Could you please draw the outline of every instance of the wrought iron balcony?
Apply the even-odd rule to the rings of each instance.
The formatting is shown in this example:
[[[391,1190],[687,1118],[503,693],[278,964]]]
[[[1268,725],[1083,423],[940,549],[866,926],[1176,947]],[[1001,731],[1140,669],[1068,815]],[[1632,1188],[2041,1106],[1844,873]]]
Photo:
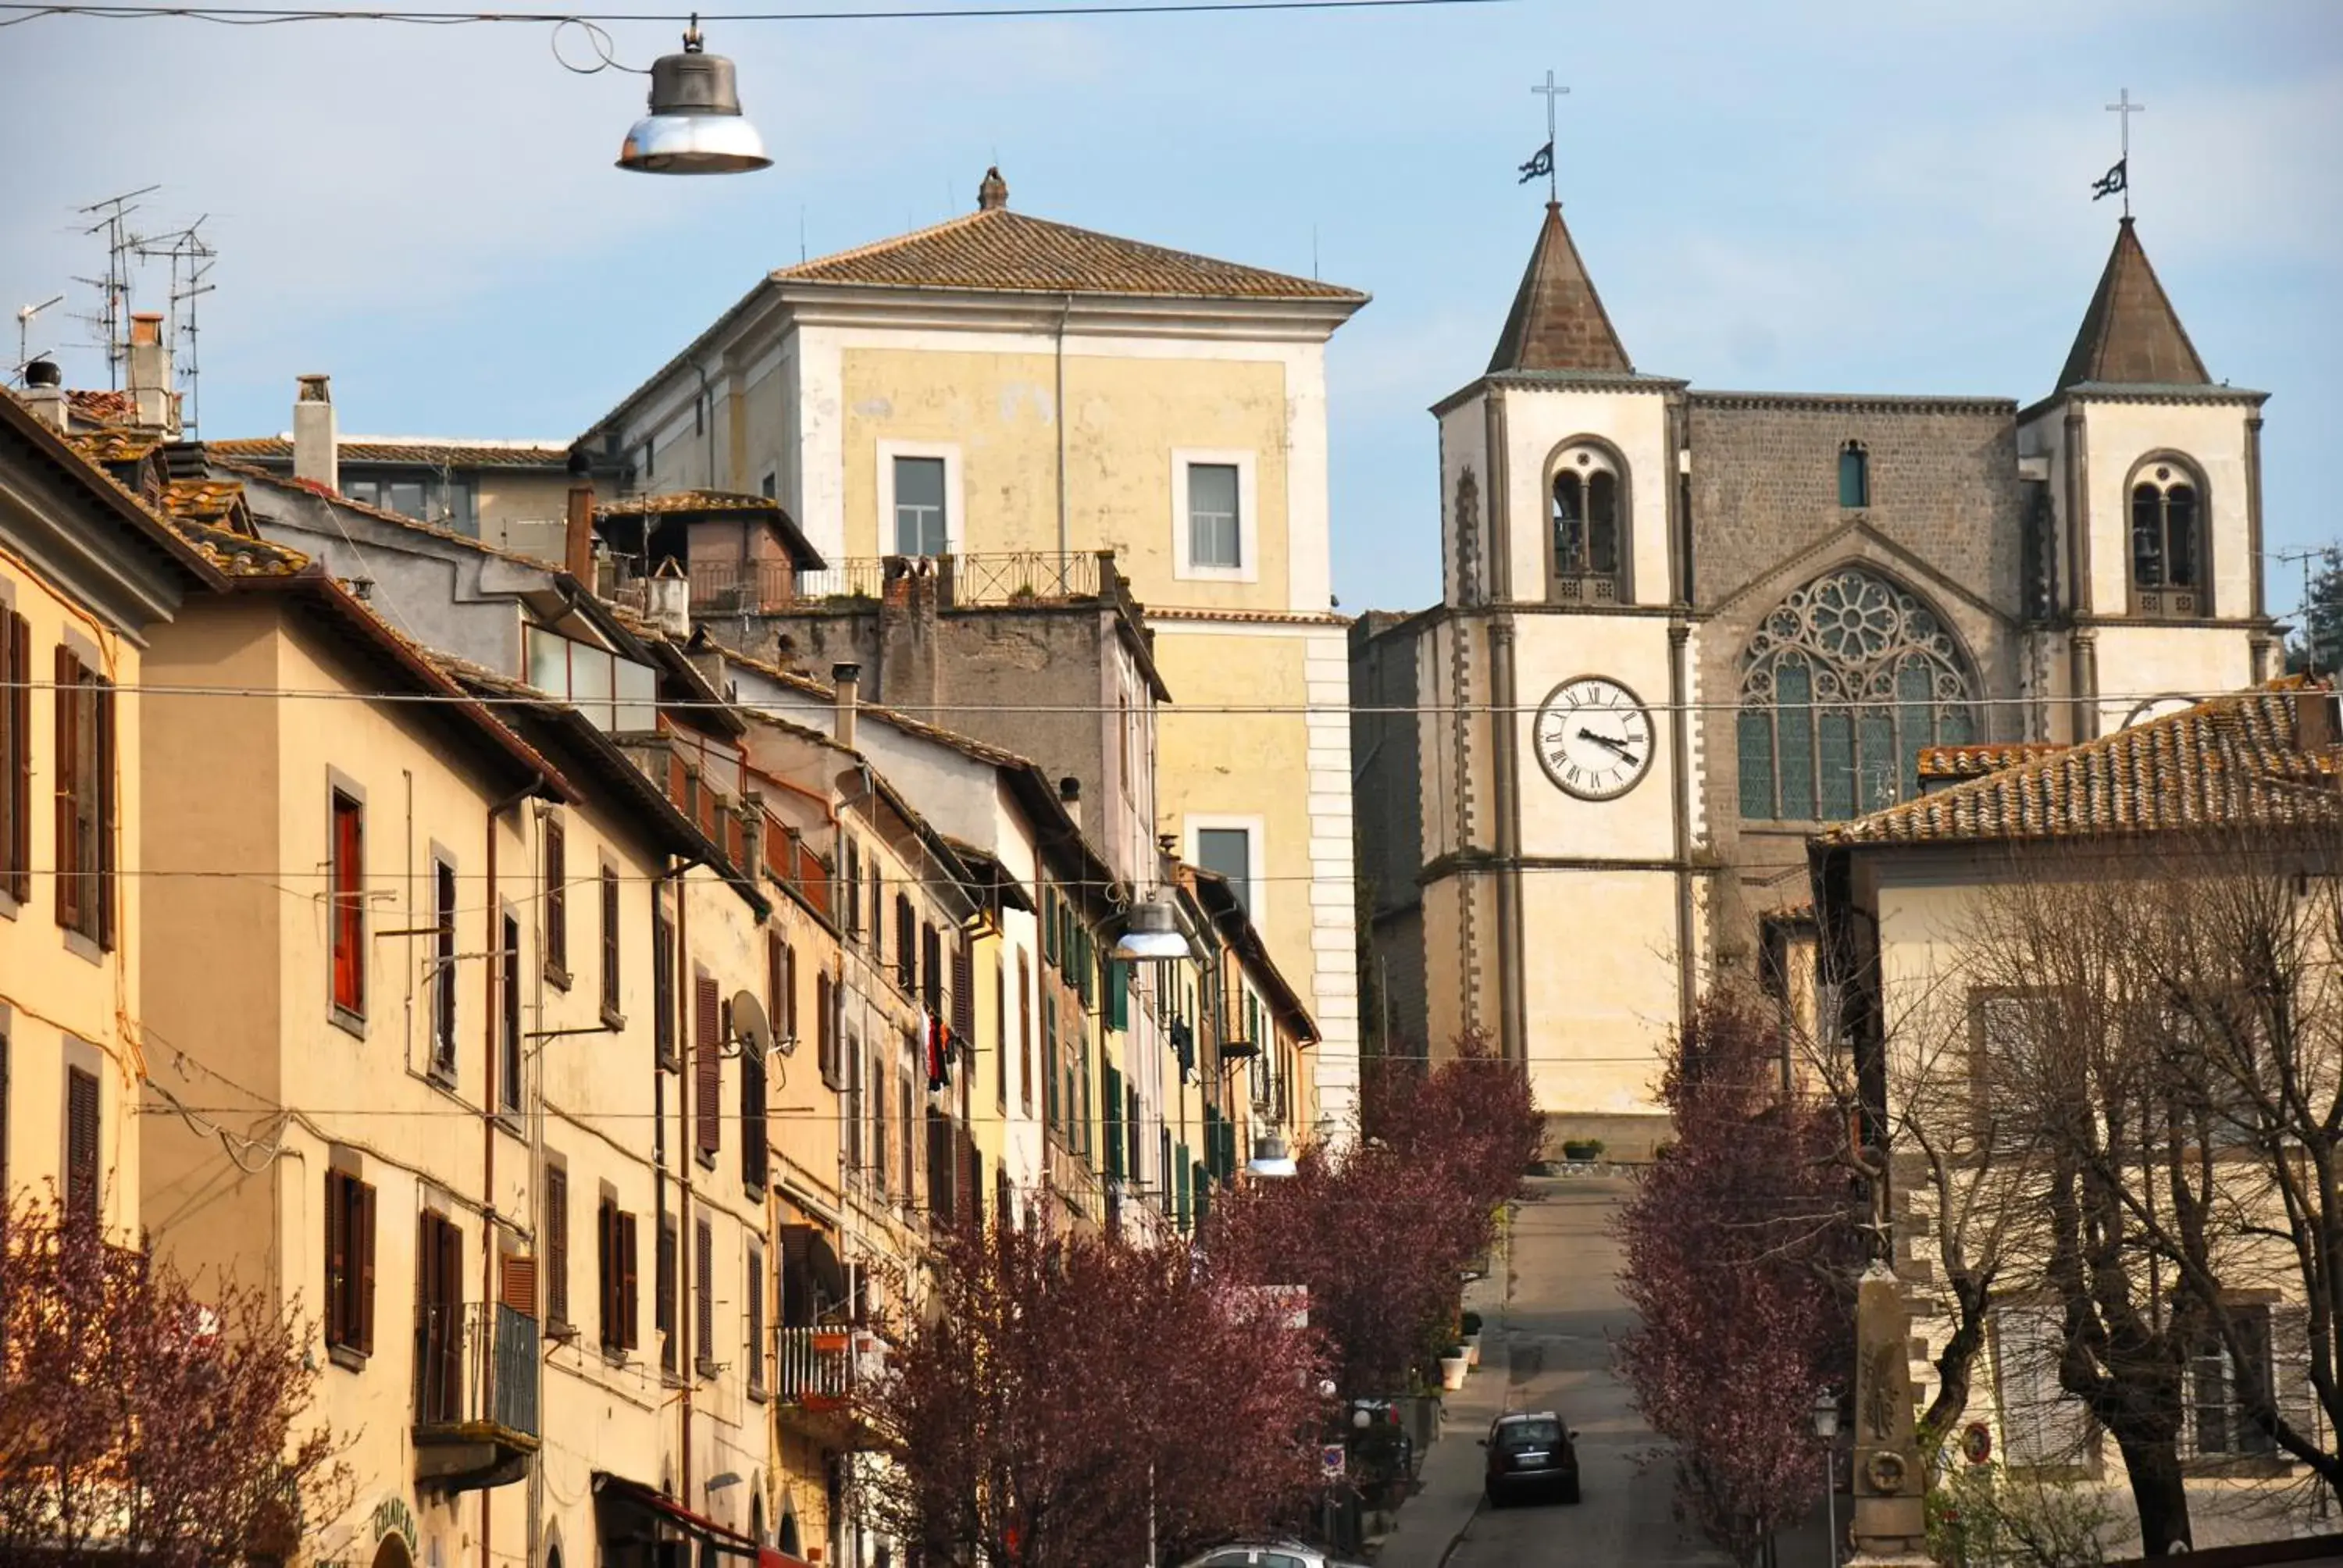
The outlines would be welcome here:
[[[775,1397],[783,1419],[825,1442],[847,1443],[855,1438],[854,1395],[885,1374],[886,1342],[870,1328],[823,1326],[778,1328]]]
[[[506,1484],[525,1475],[528,1459],[540,1445],[537,1373],[539,1329],[536,1319],[503,1303],[475,1302],[418,1309],[416,1337],[414,1439],[417,1450],[417,1479],[457,1492]]]

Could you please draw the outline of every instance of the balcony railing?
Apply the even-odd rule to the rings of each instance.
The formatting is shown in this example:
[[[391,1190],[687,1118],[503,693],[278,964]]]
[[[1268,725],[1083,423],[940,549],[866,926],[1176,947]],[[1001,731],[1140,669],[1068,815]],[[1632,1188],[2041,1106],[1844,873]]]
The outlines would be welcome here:
[[[844,558],[820,571],[800,571],[787,560],[699,560],[689,564],[690,610],[702,615],[777,613],[837,600],[879,601],[910,595],[916,584],[930,584],[939,608],[1061,602],[1102,597],[1125,598],[1124,584],[1114,568],[1112,552],[1022,551],[948,555],[930,558],[892,557]]]
[[[518,1477],[527,1457],[539,1446],[537,1372],[539,1326],[536,1319],[499,1302],[419,1308],[416,1333],[414,1432],[419,1480],[437,1481],[454,1490],[496,1485]]]
[[[817,1414],[847,1412],[856,1392],[884,1375],[886,1357],[885,1342],[870,1329],[847,1326],[783,1327],[777,1330],[776,1397],[782,1404]]]

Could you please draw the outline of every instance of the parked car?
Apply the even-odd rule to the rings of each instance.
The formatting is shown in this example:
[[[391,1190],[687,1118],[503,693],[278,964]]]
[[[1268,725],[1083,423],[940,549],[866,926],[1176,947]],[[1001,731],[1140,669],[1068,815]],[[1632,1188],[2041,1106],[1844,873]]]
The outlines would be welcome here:
[[[1497,1418],[1482,1443],[1487,1450],[1484,1492],[1491,1507],[1499,1507],[1513,1498],[1538,1492],[1570,1504],[1580,1501],[1579,1464],[1574,1447],[1575,1432],[1564,1429],[1556,1412],[1511,1412]]]
[[[1245,1543],[1226,1544],[1189,1561],[1181,1568],[1365,1568],[1361,1564],[1330,1555],[1322,1549],[1288,1541],[1274,1543]]]

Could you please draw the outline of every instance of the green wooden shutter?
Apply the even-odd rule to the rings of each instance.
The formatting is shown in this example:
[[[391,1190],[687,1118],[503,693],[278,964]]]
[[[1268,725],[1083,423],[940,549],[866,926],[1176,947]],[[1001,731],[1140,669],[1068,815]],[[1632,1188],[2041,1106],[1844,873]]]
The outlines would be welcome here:
[[[1187,1146],[1183,1142],[1178,1145],[1175,1171],[1175,1223],[1180,1230],[1186,1231],[1190,1225],[1191,1192],[1191,1168]]]
[[[1131,965],[1123,960],[1109,959],[1107,965],[1107,1022],[1110,1029],[1120,1031],[1128,1030]]]
[[[1121,1124],[1122,1099],[1121,1072],[1110,1063],[1103,1070],[1104,1091],[1103,1107],[1106,1122],[1105,1134],[1106,1171],[1110,1180],[1121,1181],[1124,1175],[1123,1143]]]

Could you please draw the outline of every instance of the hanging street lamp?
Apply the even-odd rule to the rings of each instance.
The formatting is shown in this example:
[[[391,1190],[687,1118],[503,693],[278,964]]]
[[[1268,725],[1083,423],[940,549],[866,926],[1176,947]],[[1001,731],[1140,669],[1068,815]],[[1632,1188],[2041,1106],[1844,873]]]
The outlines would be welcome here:
[[[648,115],[628,132],[617,166],[649,174],[696,175],[746,173],[768,167],[771,163],[758,131],[741,113],[733,63],[729,58],[706,53],[695,14],[683,37],[683,52],[661,56],[652,65]]]

